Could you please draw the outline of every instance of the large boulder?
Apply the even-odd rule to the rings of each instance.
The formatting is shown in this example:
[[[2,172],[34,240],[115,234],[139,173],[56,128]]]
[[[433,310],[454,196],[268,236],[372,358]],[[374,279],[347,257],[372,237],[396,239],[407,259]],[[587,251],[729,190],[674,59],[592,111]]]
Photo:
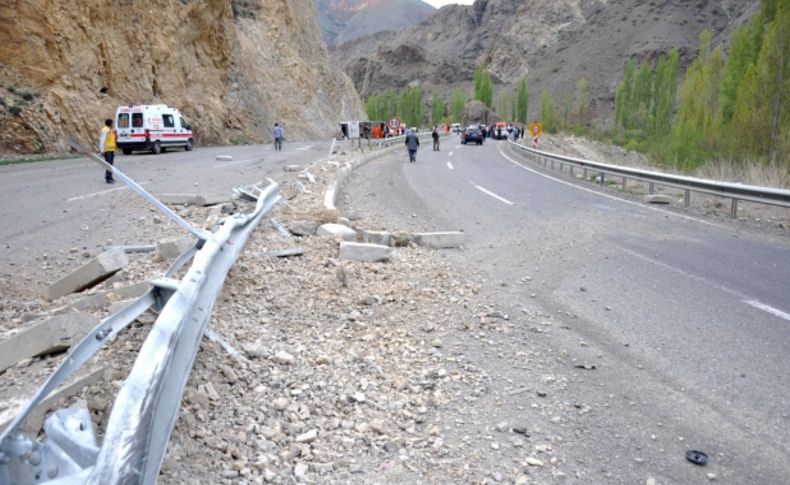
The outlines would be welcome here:
[[[497,114],[486,106],[483,102],[476,100],[471,100],[465,107],[463,115],[464,125],[471,125],[484,124],[489,125],[493,124],[500,119]]]

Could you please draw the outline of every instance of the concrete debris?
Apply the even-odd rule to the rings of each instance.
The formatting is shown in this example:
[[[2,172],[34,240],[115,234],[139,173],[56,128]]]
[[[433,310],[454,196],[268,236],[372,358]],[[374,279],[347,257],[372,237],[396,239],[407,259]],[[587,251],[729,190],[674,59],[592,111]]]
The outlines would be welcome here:
[[[416,233],[412,235],[415,243],[421,246],[432,248],[458,248],[462,246],[464,242],[464,232],[452,231],[454,232],[436,232]]]
[[[308,220],[298,220],[289,224],[288,228],[291,233],[298,236],[308,236],[315,235],[319,225],[316,221]]]
[[[99,319],[95,316],[83,313],[67,313],[49,318],[39,323],[35,323],[24,330],[0,342],[0,372],[5,370],[26,358],[50,354],[64,351],[80,340],[99,323]]]
[[[76,292],[82,291],[95,285],[105,280],[127,265],[129,261],[125,253],[121,250],[104,251],[95,258],[81,267],[73,271],[56,282],[50,285],[48,295],[50,299],[55,299]]]
[[[319,236],[326,236],[345,241],[355,241],[357,235],[354,230],[344,225],[334,223],[322,224],[315,233]]]
[[[302,170],[302,167],[298,165],[294,165],[290,164],[292,165],[287,165],[283,166],[283,170],[286,172],[298,172]]]
[[[405,231],[396,231],[391,234],[391,245],[395,247],[405,247],[409,245],[412,241],[412,235]]]
[[[386,231],[377,231],[371,230],[359,229],[359,237],[361,242],[382,245],[386,246],[390,246],[392,238],[390,233]]]
[[[217,161],[232,161],[232,156],[228,155],[217,155],[216,158]]]
[[[265,252],[251,253],[263,257],[277,257],[281,258],[295,256],[300,256],[304,254],[304,249],[300,247],[296,247],[298,248],[293,248],[278,250],[267,251]]]
[[[161,241],[157,242],[156,247],[157,255],[161,260],[166,261],[171,260],[176,258],[194,246],[196,242],[194,237],[188,236],[178,237],[168,238]]]
[[[387,261],[392,257],[393,251],[392,247],[374,244],[349,242],[340,242],[339,255],[340,259],[353,260],[363,262],[382,262]]]

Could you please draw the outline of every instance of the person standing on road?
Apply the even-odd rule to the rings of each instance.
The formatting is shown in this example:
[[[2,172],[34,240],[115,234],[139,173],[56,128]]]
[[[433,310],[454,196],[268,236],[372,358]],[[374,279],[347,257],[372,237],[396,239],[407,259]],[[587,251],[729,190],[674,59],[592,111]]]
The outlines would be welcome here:
[[[409,155],[409,161],[412,163],[416,162],[416,156],[418,148],[420,144],[419,139],[416,132],[416,128],[412,128],[406,135],[405,144],[407,147]]]
[[[433,147],[433,151],[440,151],[439,146],[439,136],[438,127],[434,127],[432,133]]]
[[[274,128],[273,126],[272,133],[274,138],[275,150],[278,151],[282,151],[283,128],[278,124],[280,123],[275,123]]]
[[[113,130],[113,119],[106,119],[104,124],[106,125],[101,129],[99,146],[99,150],[107,164],[114,165],[114,157],[117,146],[116,142],[117,136],[115,130]],[[111,184],[115,183],[112,171],[106,169],[105,174],[105,179],[106,183]]]

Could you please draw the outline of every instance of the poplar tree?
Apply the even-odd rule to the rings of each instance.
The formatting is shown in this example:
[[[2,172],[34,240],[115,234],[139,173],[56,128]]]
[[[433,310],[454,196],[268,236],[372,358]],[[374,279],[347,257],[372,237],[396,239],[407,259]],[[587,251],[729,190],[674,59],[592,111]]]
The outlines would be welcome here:
[[[432,98],[431,125],[437,125],[442,123],[446,110],[445,102],[443,98],[434,90]]]
[[[576,124],[586,124],[588,121],[588,114],[590,101],[589,92],[589,82],[584,78],[582,78],[577,81],[577,88],[576,97],[574,101],[574,113],[573,113]]]
[[[451,100],[451,113],[453,122],[458,123],[462,123],[463,119],[463,114],[467,99],[464,91],[459,88],[453,89]]]
[[[700,34],[699,55],[687,72],[683,85],[677,120],[673,130],[671,149],[677,163],[683,168],[690,169],[699,165],[708,157],[717,152],[717,127],[715,123],[721,84],[721,75],[724,67],[719,48],[711,50],[712,33],[707,30]]]
[[[555,102],[553,97],[545,88],[541,93],[540,99],[541,111],[541,116],[543,124],[545,130],[552,133],[556,133],[557,129],[557,121],[555,107]]]
[[[516,118],[520,123],[525,124],[527,123],[528,111],[528,99],[527,82],[525,78],[522,78],[519,82],[518,86],[517,103],[517,111]]]

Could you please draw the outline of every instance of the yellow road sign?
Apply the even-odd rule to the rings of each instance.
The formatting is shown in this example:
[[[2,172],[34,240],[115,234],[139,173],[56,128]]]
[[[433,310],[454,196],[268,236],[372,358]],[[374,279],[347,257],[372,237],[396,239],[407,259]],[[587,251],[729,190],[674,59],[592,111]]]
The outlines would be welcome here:
[[[529,131],[533,137],[538,137],[542,135],[543,129],[543,123],[541,122],[530,122],[528,126],[529,126]]]

